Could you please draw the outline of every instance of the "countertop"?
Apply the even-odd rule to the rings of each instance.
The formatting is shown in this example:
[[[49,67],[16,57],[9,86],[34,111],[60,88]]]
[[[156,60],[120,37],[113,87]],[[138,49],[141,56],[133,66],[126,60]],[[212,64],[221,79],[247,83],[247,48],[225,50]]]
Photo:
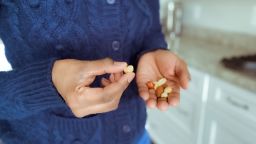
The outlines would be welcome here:
[[[256,48],[254,49],[238,48],[231,48],[221,45],[212,44],[208,42],[201,40],[186,37],[182,37],[182,38],[174,40],[175,41],[168,40],[170,47],[170,49],[175,50],[177,54],[185,60],[189,66],[197,69],[218,78],[242,88],[250,91],[254,93],[256,93],[256,77],[254,77],[225,68],[220,62],[222,58],[227,57],[231,57],[235,56],[246,55],[254,53],[256,53]]]

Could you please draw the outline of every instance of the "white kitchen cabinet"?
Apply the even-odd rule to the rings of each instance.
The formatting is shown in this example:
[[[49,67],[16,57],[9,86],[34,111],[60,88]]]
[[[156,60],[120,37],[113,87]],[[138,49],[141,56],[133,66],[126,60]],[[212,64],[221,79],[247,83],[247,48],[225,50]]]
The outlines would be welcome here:
[[[150,135],[154,141],[155,142],[158,144],[177,144],[181,143],[184,144],[188,143],[188,140],[186,135],[184,135],[183,131],[180,130],[179,126],[176,125],[175,121],[174,121],[167,116],[169,115],[166,115],[166,112],[161,112],[157,110],[149,110],[148,112],[149,114],[147,124],[147,129]]]
[[[211,78],[210,83],[208,106],[219,108],[220,108],[225,112],[230,113],[234,118],[246,123],[247,123],[248,119],[250,121],[254,121],[255,123],[254,125],[251,125],[256,127],[256,96],[255,93],[254,93],[247,91],[223,81],[216,78]]]
[[[161,112],[157,110],[148,110],[148,117],[147,128],[154,141],[158,144],[251,144],[255,143],[256,133],[256,94],[240,88],[192,68],[190,70],[192,77],[189,90],[181,91],[181,102],[179,106],[175,108],[171,108],[166,112]]]
[[[255,144],[256,133],[256,129],[253,127],[244,124],[245,121],[242,121],[237,120],[237,119],[230,114],[234,112],[230,112],[228,113],[226,112],[220,108],[216,108],[210,107],[207,111],[205,122],[203,138],[203,144]],[[251,125],[255,125],[255,123],[251,121],[246,121],[248,123]],[[236,115],[237,117],[241,117],[240,115]]]
[[[254,144],[256,136],[256,100],[255,94],[249,92],[227,83],[216,78],[212,78],[210,82],[208,98],[209,98],[208,103],[206,108],[206,112],[204,125],[203,144]]]
[[[157,110],[153,110],[149,109],[148,112],[148,122],[147,124],[149,133],[157,144],[187,144],[196,143],[199,131],[201,126],[202,118],[201,114],[203,113],[202,109],[203,105],[202,99],[204,82],[205,83],[205,79],[207,79],[207,75],[193,69],[189,69],[193,78],[190,85],[189,89],[181,92],[181,96],[180,105],[174,108],[170,108],[167,112],[162,112]]]

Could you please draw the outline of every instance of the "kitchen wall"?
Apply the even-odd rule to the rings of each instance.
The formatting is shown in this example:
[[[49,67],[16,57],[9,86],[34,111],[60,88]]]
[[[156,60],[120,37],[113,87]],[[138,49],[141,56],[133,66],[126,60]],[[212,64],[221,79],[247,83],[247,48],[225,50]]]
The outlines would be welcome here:
[[[224,0],[226,1],[218,0],[160,0],[161,6],[161,10],[160,12],[163,25],[165,25],[166,18],[168,6],[168,1],[177,1],[181,3],[183,12],[182,17],[182,37],[188,37],[198,39],[212,43],[226,46],[230,48],[241,48],[254,49],[255,51],[256,45],[256,0]]]
[[[184,12],[183,23],[184,25],[199,26],[204,28],[208,28],[225,31],[232,32],[256,35],[256,0],[181,0],[183,3]]]
[[[6,71],[11,70],[11,67],[7,60],[5,56],[4,47],[3,43],[2,42],[0,38],[0,71]],[[1,141],[0,143],[1,144]]]

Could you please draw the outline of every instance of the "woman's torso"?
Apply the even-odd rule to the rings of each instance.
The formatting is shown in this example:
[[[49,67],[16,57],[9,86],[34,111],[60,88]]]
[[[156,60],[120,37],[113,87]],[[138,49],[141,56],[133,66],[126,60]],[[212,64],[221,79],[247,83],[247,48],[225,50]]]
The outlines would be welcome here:
[[[137,54],[139,53],[142,46],[143,37],[149,26],[150,22],[150,10],[148,9],[146,0],[55,0],[30,0],[10,1],[0,0],[1,5],[0,12],[0,35],[5,45],[7,58],[12,65],[13,69],[18,69],[29,63],[52,57],[57,57],[62,59],[71,58],[85,60],[91,60],[109,57],[115,60],[121,61],[125,61],[131,64],[135,64]],[[66,107],[48,110],[25,119],[9,121],[10,127],[9,132],[15,135],[19,135],[25,139],[30,137],[32,142],[37,140],[54,143],[71,143],[77,141],[96,143],[129,143],[137,136],[143,132],[146,116],[144,102],[139,98],[135,82],[132,83],[122,98],[118,110],[104,114],[100,114],[85,118],[81,120],[75,119],[69,109]],[[42,135],[45,139],[38,138],[37,135]],[[27,135],[32,132],[33,134]]]

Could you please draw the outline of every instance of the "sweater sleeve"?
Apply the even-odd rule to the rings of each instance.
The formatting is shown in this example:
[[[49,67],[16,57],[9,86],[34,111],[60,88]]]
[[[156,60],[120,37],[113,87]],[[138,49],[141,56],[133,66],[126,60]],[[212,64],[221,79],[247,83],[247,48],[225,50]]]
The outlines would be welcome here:
[[[162,32],[161,27],[159,15],[159,0],[151,0],[146,2],[148,2],[149,9],[151,13],[151,25],[147,31],[147,32],[144,37],[143,42],[143,46],[142,50],[139,54],[139,56],[138,58],[142,55],[147,52],[153,51],[159,49],[167,49],[167,44],[165,40],[164,36]]]
[[[49,59],[42,61],[33,63],[22,68],[7,72],[0,72],[0,119],[16,119],[21,118],[46,109],[63,105],[65,103],[59,95],[52,82],[51,73],[53,64],[56,59]]]

